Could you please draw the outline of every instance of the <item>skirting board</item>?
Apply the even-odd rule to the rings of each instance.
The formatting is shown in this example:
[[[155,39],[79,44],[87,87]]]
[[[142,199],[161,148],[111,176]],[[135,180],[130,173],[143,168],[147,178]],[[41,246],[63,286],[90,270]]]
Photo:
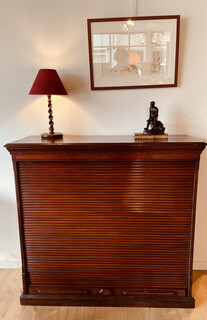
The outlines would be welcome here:
[[[14,269],[21,268],[21,264],[20,261],[0,261],[0,269]]]
[[[207,261],[194,261],[193,264],[193,270],[207,270]]]

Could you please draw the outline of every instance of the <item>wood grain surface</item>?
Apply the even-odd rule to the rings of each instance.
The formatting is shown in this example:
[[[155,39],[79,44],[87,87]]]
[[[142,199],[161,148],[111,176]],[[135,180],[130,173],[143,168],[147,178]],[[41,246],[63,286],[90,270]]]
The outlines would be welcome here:
[[[88,138],[88,143],[75,139],[72,143],[69,136],[62,142],[52,143],[38,142],[37,137],[6,145],[13,158],[16,183],[23,269],[23,292],[21,304],[42,304],[101,305],[158,306],[191,307],[195,304],[191,294],[192,274],[192,263],[198,168],[200,155],[206,143],[188,137],[182,140],[177,137],[166,143],[142,143],[125,140],[121,143],[121,138],[113,138],[111,144],[106,137],[107,142],[103,142],[104,138]]]
[[[188,267],[190,256],[190,243],[191,209],[194,180],[194,164],[181,162],[164,164],[157,162],[136,162],[124,163],[114,162],[34,163],[20,163],[18,167],[20,191],[23,218],[27,265],[30,281],[30,288],[29,293],[39,292],[50,293],[58,292],[65,293],[72,293],[79,290],[84,293],[91,290],[96,293],[102,286],[120,294],[130,288],[132,293],[134,288],[137,293],[143,289],[161,289],[168,288],[175,292],[175,288],[186,289],[189,275]]]
[[[196,306],[195,309],[167,308],[146,308],[112,307],[66,307],[28,306],[21,306],[19,303],[19,296],[22,290],[21,277],[21,269],[0,269],[0,281],[1,285],[0,298],[0,320],[61,320],[131,320],[135,320],[139,319],[143,320],[147,320],[151,319],[156,320],[207,320],[207,271],[193,271],[193,284],[192,288]]]

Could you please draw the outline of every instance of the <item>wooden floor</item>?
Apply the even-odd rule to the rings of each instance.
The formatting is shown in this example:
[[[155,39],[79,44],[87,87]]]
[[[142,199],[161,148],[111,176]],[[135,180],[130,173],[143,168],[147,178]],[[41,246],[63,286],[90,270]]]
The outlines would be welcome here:
[[[19,297],[21,293],[21,271],[18,269],[0,269],[0,320],[82,320],[140,320],[144,319],[151,320],[198,320],[207,320],[207,271],[194,271],[193,290],[193,296],[195,297],[196,305],[196,309],[172,309],[150,308],[118,308],[114,307],[109,308],[99,307],[54,307],[20,306],[19,301]]]

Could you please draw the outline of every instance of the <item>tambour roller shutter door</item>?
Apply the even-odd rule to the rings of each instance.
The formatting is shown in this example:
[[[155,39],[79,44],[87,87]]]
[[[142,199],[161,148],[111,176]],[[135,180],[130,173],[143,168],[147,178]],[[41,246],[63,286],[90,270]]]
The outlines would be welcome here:
[[[18,173],[19,189],[23,223],[23,230],[26,258],[26,266],[28,271],[30,283],[30,293],[37,292],[50,293],[57,292],[66,293],[71,292],[94,293],[101,288],[108,288],[117,294],[129,290],[147,289],[152,290],[166,290],[177,288],[185,290],[188,285],[190,254],[191,250],[190,246],[192,210],[194,179],[194,162],[188,161],[115,161],[46,161],[18,162]]]

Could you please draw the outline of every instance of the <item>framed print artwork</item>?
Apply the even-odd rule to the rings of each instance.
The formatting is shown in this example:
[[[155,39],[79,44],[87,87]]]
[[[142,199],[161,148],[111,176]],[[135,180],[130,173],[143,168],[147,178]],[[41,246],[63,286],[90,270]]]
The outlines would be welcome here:
[[[88,27],[89,54],[91,90],[121,89],[167,87],[177,87],[178,61],[180,16],[174,15],[172,16],[160,16],[121,18],[91,19],[87,19]]]

